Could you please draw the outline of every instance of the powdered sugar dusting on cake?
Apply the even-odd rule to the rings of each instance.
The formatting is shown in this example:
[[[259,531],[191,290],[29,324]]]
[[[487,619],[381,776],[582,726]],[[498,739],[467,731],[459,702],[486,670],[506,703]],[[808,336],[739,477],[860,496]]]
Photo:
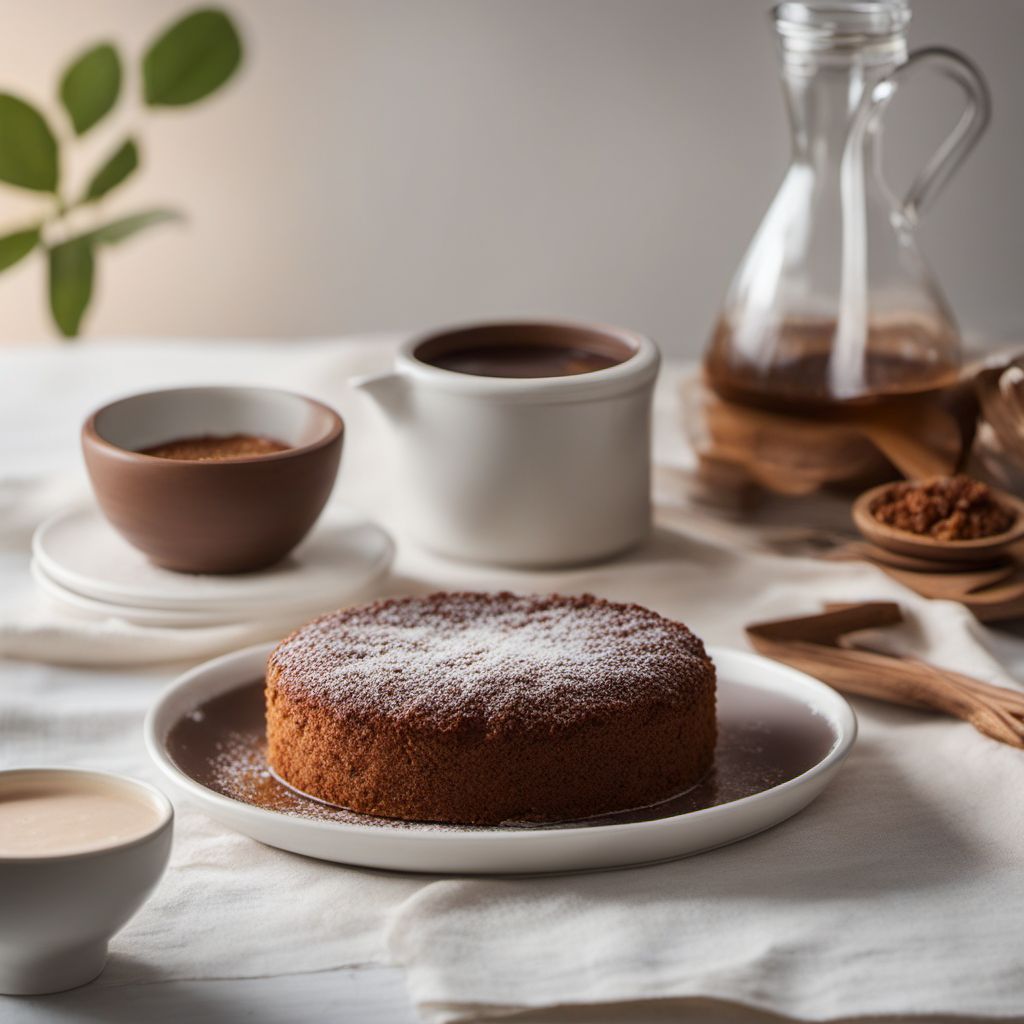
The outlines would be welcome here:
[[[293,633],[271,654],[271,664],[280,671],[276,685],[352,715],[384,715],[393,720],[419,720],[443,727],[472,721],[490,729],[508,725],[549,727],[648,701],[653,705],[685,703],[693,686],[704,685],[713,672],[700,640],[685,627],[638,606],[610,603],[594,597],[520,597],[510,594],[455,593],[391,600],[327,615]]]

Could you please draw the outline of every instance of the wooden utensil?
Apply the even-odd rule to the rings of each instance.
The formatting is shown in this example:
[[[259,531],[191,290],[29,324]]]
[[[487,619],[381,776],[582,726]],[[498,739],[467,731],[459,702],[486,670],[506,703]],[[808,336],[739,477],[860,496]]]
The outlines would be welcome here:
[[[884,405],[863,410],[858,418],[859,431],[908,479],[947,474],[956,471],[970,443],[963,435],[961,425],[953,414],[937,405],[931,398],[908,401],[906,405],[888,407]]]
[[[886,462],[872,445],[847,423],[796,417],[726,402],[711,394],[705,394],[703,407],[709,446],[699,446],[702,459],[714,466],[728,465],[767,490],[780,494],[798,496],[813,493],[824,485],[851,479],[864,481],[885,478]]]
[[[969,573],[984,569],[1000,569],[1009,577],[1017,568],[1017,562],[1011,557],[1003,556],[977,564],[971,563],[946,562],[904,554],[879,547],[866,541],[849,541],[833,548],[824,557],[829,560],[839,561],[866,560],[878,564],[917,573],[935,573],[950,574]]]
[[[989,569],[954,572],[936,572],[924,573],[905,570],[890,566],[885,568],[890,576],[921,595],[933,599],[963,601],[971,595],[1006,581],[1018,571],[1019,567],[1015,562]]]
[[[853,520],[860,533],[872,544],[890,551],[936,562],[978,563],[991,562],[1009,554],[1011,548],[1024,538],[1024,502],[1010,494],[991,487],[993,498],[1014,514],[1014,522],[1010,529],[992,536],[970,540],[944,540],[897,529],[877,520],[871,511],[893,485],[884,484],[866,491],[855,500],[852,509]]]
[[[1024,356],[1020,356],[1006,365],[985,369],[975,377],[975,384],[982,414],[986,422],[991,426],[1004,450],[1012,456],[1017,463],[1024,465]]]
[[[968,375],[941,393],[905,396],[894,402],[826,406],[811,416],[726,401],[693,376],[683,381],[684,424],[709,478],[722,479],[728,466],[733,486],[737,478],[785,495],[805,495],[831,484],[855,485],[892,476],[894,467],[907,478],[951,474],[959,469],[971,445],[978,410],[972,375]]]
[[[842,692],[910,707],[931,709],[967,721],[985,735],[1024,750],[1024,693],[996,686],[953,671],[943,669],[912,657],[897,657],[852,646],[846,634],[897,624],[903,620],[902,610],[893,602],[869,602],[855,605],[831,605],[821,614],[752,624],[745,629],[751,644],[759,653],[814,675]]]
[[[971,569],[958,571],[953,564],[947,572],[927,572],[906,570],[879,560],[874,562],[882,571],[907,588],[928,599],[953,600],[962,604],[982,622],[1003,622],[1024,617],[1024,566],[1015,560],[1006,565],[990,570],[991,575]]]

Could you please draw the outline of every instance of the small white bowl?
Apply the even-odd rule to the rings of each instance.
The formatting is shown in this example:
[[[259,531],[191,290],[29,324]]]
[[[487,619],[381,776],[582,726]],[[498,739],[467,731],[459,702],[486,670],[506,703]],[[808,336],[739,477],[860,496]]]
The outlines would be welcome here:
[[[0,796],[14,786],[50,781],[129,793],[149,803],[158,813],[158,823],[139,837],[97,849],[64,854],[29,856],[0,856],[0,994],[27,995],[61,991],[88,983],[101,973],[106,963],[108,941],[136,912],[155,887],[166,866],[171,848],[173,813],[171,802],[157,789],[145,783],[107,772],[45,767],[0,771]]]

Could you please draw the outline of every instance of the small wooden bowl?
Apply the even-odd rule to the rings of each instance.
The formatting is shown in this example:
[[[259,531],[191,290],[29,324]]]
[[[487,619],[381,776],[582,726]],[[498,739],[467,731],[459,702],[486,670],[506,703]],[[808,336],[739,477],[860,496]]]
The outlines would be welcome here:
[[[886,550],[932,561],[964,564],[987,563],[1009,554],[1010,548],[1024,537],[1024,502],[1013,495],[990,487],[993,498],[1013,514],[1016,518],[1009,530],[988,537],[971,540],[949,541],[915,534],[889,526],[876,519],[872,511],[875,504],[893,484],[888,483],[870,489],[859,496],[852,505],[852,517],[857,528],[868,541]]]

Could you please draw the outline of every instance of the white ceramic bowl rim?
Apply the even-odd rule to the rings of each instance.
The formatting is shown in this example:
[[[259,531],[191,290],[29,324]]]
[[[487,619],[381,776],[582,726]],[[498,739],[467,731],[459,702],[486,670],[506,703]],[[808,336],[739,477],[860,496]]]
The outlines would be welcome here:
[[[170,707],[178,692],[199,676],[203,676],[225,663],[250,656],[264,661],[276,643],[257,645],[224,655],[196,667],[177,679],[159,695],[147,714],[144,727],[147,751],[161,769],[194,797],[216,803],[248,816],[254,821],[280,821],[281,813],[244,803],[214,791],[194,780],[178,767],[166,752],[164,739],[174,722],[168,720]],[[828,709],[827,722],[834,735],[831,748],[819,762],[797,776],[763,791],[731,801],[686,813],[687,818],[705,818],[733,813],[733,809],[762,802],[801,785],[808,780],[829,771],[847,756],[857,736],[856,716],[844,697],[821,681],[790,667],[778,665],[790,675],[815,692],[822,706]],[[532,843],[537,830],[475,829],[471,833],[456,831],[430,831],[430,843],[462,842],[469,836],[474,842]],[[588,835],[609,835],[637,829],[634,822],[587,826]],[[426,835],[423,831],[394,829],[388,836],[390,841],[420,843]],[[755,665],[763,660],[761,656],[748,652],[709,646],[708,652],[714,661],[720,651],[727,650],[730,657],[748,660]],[[339,828],[338,822],[303,819],[304,828],[334,834]],[[342,827],[347,832],[380,835],[380,826],[345,823]],[[671,828],[679,816],[675,815],[643,822],[644,829]],[[560,829],[547,827],[542,830],[545,837],[577,835],[579,828]],[[227,686],[216,692],[227,692],[234,687]]]
[[[581,400],[625,393],[644,387],[657,375],[660,359],[658,348],[649,338],[637,332],[605,324],[566,320],[514,319],[489,322],[470,322],[420,333],[405,342],[398,351],[396,365],[398,372],[441,390],[472,396],[500,396],[510,400],[519,397],[527,400],[542,397],[563,400],[575,398]],[[608,368],[570,376],[527,378],[488,377],[448,370],[425,362],[416,357],[415,350],[426,341],[446,334],[491,327],[528,327],[537,325],[603,333],[614,337],[634,350],[630,357]]]
[[[131,457],[149,461],[158,457],[146,454],[111,436],[110,425],[104,422],[132,405],[142,405],[149,401],[164,401],[198,395],[216,401],[217,396],[249,399],[253,403],[263,403],[267,408],[276,407],[278,414],[293,420],[296,409],[306,413],[306,421],[315,425],[314,433],[301,443],[292,443],[284,451],[213,461],[159,459],[161,463],[186,467],[222,466],[226,463],[279,460],[291,458],[327,445],[344,430],[344,424],[336,410],[316,399],[290,390],[252,385],[199,385],[159,389],[130,394],[110,401],[93,411],[85,420],[96,441]],[[273,422],[246,424],[238,420],[237,425],[225,428],[237,432],[273,436],[289,432],[275,427]],[[164,443],[177,438],[163,437],[152,440],[153,444]],[[192,429],[192,435],[203,433],[205,428]],[[149,439],[140,446],[149,447]]]
[[[0,792],[6,780],[22,775],[30,776],[49,775],[57,778],[71,775],[80,778],[92,778],[101,783],[114,784],[139,791],[151,801],[160,814],[160,820],[143,834],[122,842],[118,842],[92,849],[65,853],[24,856],[6,856],[0,853],[0,866],[31,864],[47,864],[101,857],[142,845],[170,826],[174,817],[173,805],[167,796],[151,784],[132,777],[109,771],[57,765],[39,765],[5,769],[0,769]]]

